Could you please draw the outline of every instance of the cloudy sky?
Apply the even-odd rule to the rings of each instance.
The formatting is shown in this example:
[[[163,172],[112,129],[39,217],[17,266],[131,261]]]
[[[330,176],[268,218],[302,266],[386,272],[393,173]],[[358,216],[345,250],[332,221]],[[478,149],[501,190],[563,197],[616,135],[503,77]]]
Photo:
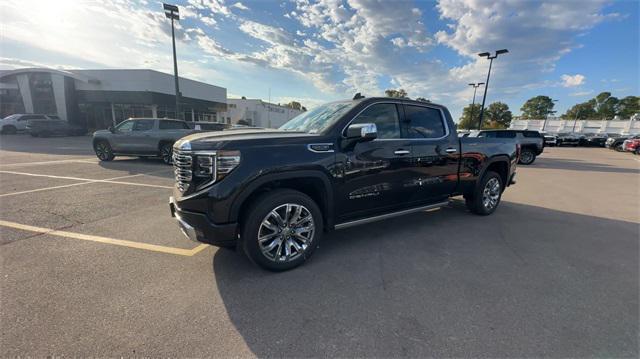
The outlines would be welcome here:
[[[603,90],[620,97],[640,94],[638,52],[640,3],[636,1],[570,0],[559,1],[491,0],[390,1],[370,0],[183,0],[179,4],[182,19],[177,30],[180,75],[228,88],[228,95],[267,99],[270,90],[273,103],[297,100],[310,107],[326,101],[352,97],[356,91],[368,96],[380,95],[388,88],[405,88],[411,97],[425,97],[449,106],[457,119],[463,106],[471,101],[472,90],[466,83],[485,81],[489,61],[476,56],[480,52],[508,48],[510,53],[495,60],[487,102],[505,101],[517,115],[521,104],[530,97],[543,94],[559,100],[556,108],[562,112],[575,103],[587,100]],[[148,0],[78,1],[52,1],[4,0],[0,6],[0,68],[43,66],[59,68],[147,68],[172,73],[170,26],[162,11],[161,2]]]

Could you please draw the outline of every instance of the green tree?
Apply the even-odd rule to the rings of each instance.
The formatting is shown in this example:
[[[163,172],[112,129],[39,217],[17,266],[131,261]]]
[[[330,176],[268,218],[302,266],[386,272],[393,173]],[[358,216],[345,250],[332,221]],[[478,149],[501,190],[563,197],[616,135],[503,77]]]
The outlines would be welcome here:
[[[509,109],[508,105],[502,102],[495,102],[490,104],[485,111],[484,116],[483,127],[484,123],[488,123],[488,127],[493,128],[508,128],[512,119],[512,113]]]
[[[384,90],[387,97],[402,98],[406,98],[408,94],[407,93],[404,89],[397,89],[399,90],[391,89]]]
[[[583,120],[592,119],[596,117],[596,112],[593,105],[593,100],[586,102],[577,104],[572,107],[565,112],[561,117],[562,119],[569,120],[573,120],[577,118],[579,120]]]
[[[635,114],[640,112],[640,96],[628,96],[623,98],[619,101],[618,110],[618,115],[622,117],[622,119],[628,119]]]
[[[430,103],[432,102],[430,100],[423,97],[418,97],[414,100],[421,102]]]
[[[477,129],[481,106],[480,104],[472,105],[470,104],[463,109],[463,113],[458,124],[458,129]],[[486,124],[486,121],[483,121],[483,128]]]
[[[611,92],[603,92],[599,94],[593,99],[589,101],[593,103],[594,110],[596,111],[596,116],[600,119],[606,119],[611,120],[617,114],[620,100],[618,98],[611,96]]]
[[[556,111],[553,110],[555,104],[551,98],[547,96],[540,95],[529,99],[524,104],[521,108],[522,114],[523,119],[546,119],[550,115],[554,114]]]
[[[291,101],[290,103],[283,105],[286,107],[296,110],[302,110],[303,106],[299,102],[295,101]]]

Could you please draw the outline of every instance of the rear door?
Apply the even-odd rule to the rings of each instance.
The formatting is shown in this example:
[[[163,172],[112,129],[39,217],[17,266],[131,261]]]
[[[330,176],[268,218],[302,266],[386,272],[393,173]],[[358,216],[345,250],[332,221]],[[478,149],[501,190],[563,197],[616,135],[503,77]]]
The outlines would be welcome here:
[[[446,198],[455,191],[458,183],[459,149],[459,140],[455,131],[450,131],[444,112],[439,108],[426,105],[406,104],[404,106],[407,138],[411,139],[412,155],[414,163],[412,176],[408,178],[405,186],[412,189],[411,200],[431,202]]]
[[[157,121],[152,119],[140,119],[135,121],[132,130],[128,138],[129,145],[133,153],[139,153],[144,154],[158,151],[157,144],[157,139],[153,136],[154,126]]]
[[[408,189],[404,187],[403,180],[410,175],[411,159],[411,141],[402,137],[400,119],[401,103],[377,103],[370,105],[354,118],[351,124],[368,123],[373,123],[377,126],[378,137],[371,141],[358,143],[351,149],[345,150],[343,181],[336,193],[338,199],[337,212],[341,220],[368,216],[404,205],[408,199]]]

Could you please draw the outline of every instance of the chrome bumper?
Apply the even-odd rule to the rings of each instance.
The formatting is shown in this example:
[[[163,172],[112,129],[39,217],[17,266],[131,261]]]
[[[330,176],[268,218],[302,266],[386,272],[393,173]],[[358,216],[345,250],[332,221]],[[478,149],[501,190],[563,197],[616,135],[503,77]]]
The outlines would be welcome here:
[[[195,242],[198,242],[196,232],[194,228],[181,218],[179,214],[175,212],[179,209],[176,204],[174,198],[171,196],[169,200],[171,213],[172,217],[176,218],[179,227],[182,233],[189,239]]]

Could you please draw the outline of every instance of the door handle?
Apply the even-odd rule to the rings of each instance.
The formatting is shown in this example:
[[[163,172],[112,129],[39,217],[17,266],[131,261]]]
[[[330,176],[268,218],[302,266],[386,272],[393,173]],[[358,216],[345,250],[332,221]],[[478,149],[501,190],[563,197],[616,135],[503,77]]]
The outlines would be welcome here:
[[[456,153],[457,151],[457,149],[453,148],[448,148],[444,151],[447,153]]]
[[[395,153],[393,154],[398,155],[406,155],[410,153],[410,151],[408,150],[399,149],[393,152]]]

